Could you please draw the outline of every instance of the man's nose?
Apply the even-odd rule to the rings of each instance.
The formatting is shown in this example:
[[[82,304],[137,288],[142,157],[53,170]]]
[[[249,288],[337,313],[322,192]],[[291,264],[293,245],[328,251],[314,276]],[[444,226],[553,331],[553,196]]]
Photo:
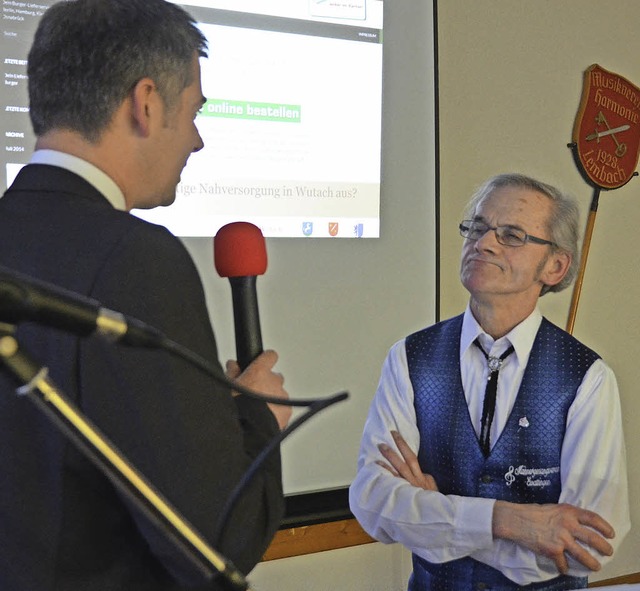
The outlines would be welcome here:
[[[490,250],[492,251],[499,247],[499,243],[497,239],[497,235],[495,229],[488,228],[486,232],[477,240],[476,239],[475,248],[480,251],[485,250]]]

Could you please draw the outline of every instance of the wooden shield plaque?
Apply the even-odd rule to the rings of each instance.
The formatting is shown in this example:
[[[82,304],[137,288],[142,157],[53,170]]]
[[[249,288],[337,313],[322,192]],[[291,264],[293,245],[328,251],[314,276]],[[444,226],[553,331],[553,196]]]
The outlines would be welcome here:
[[[626,79],[595,64],[588,68],[585,73],[580,107],[575,122],[572,139],[576,149],[579,163],[584,173],[593,184],[604,189],[615,189],[627,183],[634,174],[637,166],[640,148],[640,89]]]

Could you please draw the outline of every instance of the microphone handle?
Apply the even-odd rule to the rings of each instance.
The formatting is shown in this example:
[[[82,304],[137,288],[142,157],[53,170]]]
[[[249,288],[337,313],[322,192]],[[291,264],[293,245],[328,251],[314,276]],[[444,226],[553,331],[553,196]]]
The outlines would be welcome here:
[[[256,287],[257,276],[229,277],[231,285],[234,317],[236,348],[237,360],[242,371],[258,356],[263,352]]]

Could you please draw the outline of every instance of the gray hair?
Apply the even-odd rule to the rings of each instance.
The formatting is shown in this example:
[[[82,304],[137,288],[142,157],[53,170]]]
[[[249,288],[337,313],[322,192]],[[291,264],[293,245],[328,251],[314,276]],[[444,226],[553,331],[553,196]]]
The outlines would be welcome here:
[[[28,79],[31,121],[35,134],[39,136],[54,129],[64,129],[79,133],[89,141],[96,142],[107,127],[116,111],[140,79],[147,77],[153,79],[168,109],[174,106],[182,90],[192,83],[191,65],[194,55],[207,56],[207,42],[192,17],[181,8],[163,0],[71,0],[57,3],[47,10],[40,22],[28,57]]]
[[[471,219],[481,201],[500,188],[509,187],[523,188],[543,194],[552,201],[554,209],[548,221],[547,229],[555,250],[566,253],[571,256],[571,264],[565,276],[558,284],[551,286],[543,286],[541,295],[550,292],[559,292],[569,286],[574,280],[577,274],[580,258],[578,250],[578,244],[579,232],[578,228],[580,213],[577,203],[573,197],[548,184],[518,173],[508,173],[495,176],[489,179],[474,193],[465,209],[465,219]]]

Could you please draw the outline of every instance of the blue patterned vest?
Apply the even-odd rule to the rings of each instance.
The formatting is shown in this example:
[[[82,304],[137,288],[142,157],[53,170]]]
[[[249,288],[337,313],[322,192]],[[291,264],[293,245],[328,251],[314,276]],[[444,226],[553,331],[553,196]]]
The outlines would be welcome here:
[[[556,503],[561,491],[560,456],[568,411],[585,373],[599,356],[544,318],[535,340],[514,407],[503,431],[488,457],[484,457],[470,419],[461,381],[459,355],[462,315],[410,335],[406,340],[409,373],[415,394],[415,406],[421,442],[418,457],[423,470],[433,475],[442,493],[495,499],[521,503]],[[530,589],[549,591],[585,588],[586,578],[562,577],[521,588],[496,570],[468,557],[440,564],[431,563],[413,555],[414,570],[409,585],[409,591],[462,591],[480,589],[499,591]]]

